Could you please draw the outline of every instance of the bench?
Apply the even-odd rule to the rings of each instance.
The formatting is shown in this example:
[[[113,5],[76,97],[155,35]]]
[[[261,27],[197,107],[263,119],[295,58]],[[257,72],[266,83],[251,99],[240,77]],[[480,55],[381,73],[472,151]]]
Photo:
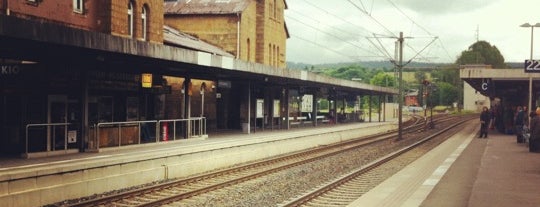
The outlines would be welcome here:
[[[324,116],[322,115],[318,115],[320,116],[316,116],[316,120],[321,122],[323,123],[327,123],[331,121]]]
[[[307,119],[307,117],[289,117],[289,123],[291,126],[295,126],[300,125],[304,122],[303,121]]]

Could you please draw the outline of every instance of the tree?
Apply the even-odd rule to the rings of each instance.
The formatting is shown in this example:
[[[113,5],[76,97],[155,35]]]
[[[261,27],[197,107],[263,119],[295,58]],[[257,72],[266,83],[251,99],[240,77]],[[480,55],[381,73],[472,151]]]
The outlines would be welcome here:
[[[439,104],[444,105],[450,105],[455,102],[462,103],[463,85],[463,80],[459,76],[459,70],[456,68],[450,68],[452,69],[436,70],[431,74],[433,78],[439,82],[444,83],[442,90],[441,88],[443,94]],[[447,86],[448,83],[448,88]]]
[[[359,65],[351,65],[349,66],[342,67],[336,68],[328,68],[323,70],[323,73],[329,76],[341,79],[350,80],[354,78],[358,78],[366,81],[370,80],[373,76],[382,70],[383,69],[368,69],[363,67]]]
[[[391,75],[382,71],[379,71],[378,73],[374,75],[370,80],[369,78],[369,84],[379,86],[392,88],[397,86],[397,83],[394,77],[394,76]],[[367,104],[371,104],[373,106],[380,106],[380,102],[384,101],[383,100],[379,100],[380,97],[376,96],[374,96],[371,101],[371,103],[369,103],[368,99],[363,99],[362,104],[362,108],[367,108],[370,106]]]
[[[383,72],[378,72],[374,77],[370,79],[370,84],[373,85],[388,87],[393,87],[397,85],[395,80],[394,77],[388,74]]]
[[[453,104],[451,103],[457,102],[458,98],[458,88],[455,86],[449,83],[445,82],[441,82],[437,83],[437,90],[433,92],[433,96],[431,98],[432,101],[438,105],[443,105],[448,106]]]
[[[460,65],[471,64],[483,64],[490,65],[494,68],[505,68],[507,67],[504,62],[504,58],[496,46],[493,46],[489,43],[485,41],[478,41],[469,47],[468,50],[462,52],[456,61],[456,64]]]

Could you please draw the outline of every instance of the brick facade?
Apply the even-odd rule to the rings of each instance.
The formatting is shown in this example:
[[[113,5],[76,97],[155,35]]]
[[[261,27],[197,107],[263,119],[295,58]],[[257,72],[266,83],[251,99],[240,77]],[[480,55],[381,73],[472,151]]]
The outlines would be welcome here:
[[[220,47],[244,61],[255,62],[280,68],[286,68],[286,53],[285,53],[287,34],[285,27],[284,17],[285,1],[281,0],[247,0],[250,4],[240,13],[236,14],[165,14],[165,24],[182,31],[195,36],[205,41]]]
[[[165,24],[177,29],[183,32],[194,35],[194,36],[219,47],[232,54],[236,55],[237,27],[238,18],[236,16],[228,15],[213,16],[207,15],[192,15],[188,16],[165,18]]]
[[[133,38],[142,40],[143,36],[142,21],[142,13],[143,7],[147,8],[148,27],[147,32],[148,41],[159,43],[163,43],[163,0],[136,0],[138,1],[131,0],[133,6],[134,34]],[[111,10],[112,22],[110,26],[111,34],[125,37],[129,37],[128,24],[128,15],[127,13],[129,0],[113,0],[111,4]]]
[[[285,67],[286,57],[285,53],[287,34],[285,30],[284,15],[285,1],[279,0],[258,0],[257,3],[257,37],[259,42],[257,45],[257,62],[282,68]]]
[[[119,36],[128,37],[127,28],[127,10],[128,0],[83,0],[83,6],[81,11],[74,10],[73,4],[74,0],[36,0],[35,2],[26,0],[0,0],[0,14],[12,15],[21,18],[47,22],[51,22],[81,29],[116,35]],[[148,18],[148,41],[163,44],[163,0],[137,0],[133,1],[134,7],[135,38],[142,39],[142,22],[141,13],[143,5],[147,6]]]

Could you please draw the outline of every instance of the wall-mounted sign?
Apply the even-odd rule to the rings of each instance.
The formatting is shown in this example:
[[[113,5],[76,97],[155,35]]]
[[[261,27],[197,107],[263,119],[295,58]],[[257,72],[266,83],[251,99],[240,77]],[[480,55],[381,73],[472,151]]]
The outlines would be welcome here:
[[[145,88],[151,88],[152,86],[152,74],[148,73],[143,73],[141,77],[142,87]]]
[[[77,131],[75,130],[69,130],[68,133],[68,143],[76,143],[77,141]]]
[[[275,101],[274,99],[273,108],[273,117],[280,117],[280,100],[276,99]]]
[[[524,66],[525,72],[526,73],[539,73],[540,71],[540,61],[538,60],[525,60]]]
[[[14,75],[18,75],[20,73],[20,69],[19,65],[0,65],[0,74],[1,76]]]
[[[485,83],[482,83],[481,87],[483,91],[487,91],[489,87],[489,85],[486,81]]]
[[[217,84],[219,88],[231,88],[232,86],[232,85],[231,81],[219,80],[218,79],[218,84]]]
[[[309,94],[304,94],[306,95],[302,96],[301,108],[301,112],[312,112],[313,108],[313,95]]]
[[[257,99],[256,102],[256,118],[263,118],[264,116],[263,112],[264,110],[263,105],[264,107],[264,100],[262,99]]]

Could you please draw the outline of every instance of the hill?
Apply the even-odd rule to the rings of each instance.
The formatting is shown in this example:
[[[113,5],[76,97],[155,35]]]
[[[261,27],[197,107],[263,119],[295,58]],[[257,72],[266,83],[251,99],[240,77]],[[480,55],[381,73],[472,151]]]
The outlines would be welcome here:
[[[395,66],[389,61],[365,61],[361,62],[345,62],[339,63],[319,64],[315,65],[303,63],[291,62],[287,62],[288,69],[298,69],[302,70],[307,69],[313,71],[319,71],[320,69],[335,68],[347,67],[353,65],[358,65],[365,68],[370,69],[391,69]],[[430,63],[416,62],[412,62],[405,66],[405,70],[422,69],[432,69],[453,67],[453,64],[447,63]],[[505,64],[510,68],[523,68],[523,62],[509,62]]]
[[[353,65],[358,65],[365,68],[370,69],[390,69],[394,68],[394,64],[389,61],[366,61],[362,62],[345,62],[339,63],[319,64],[315,65],[303,63],[291,62],[287,62],[288,69],[298,69],[302,70],[309,69],[307,70],[317,71],[321,69],[332,68],[336,68],[347,67]],[[451,65],[447,63],[432,63],[412,62],[404,67],[407,69],[409,68],[414,69],[414,68],[423,69],[428,69],[432,68],[433,69],[443,67],[447,67]]]

